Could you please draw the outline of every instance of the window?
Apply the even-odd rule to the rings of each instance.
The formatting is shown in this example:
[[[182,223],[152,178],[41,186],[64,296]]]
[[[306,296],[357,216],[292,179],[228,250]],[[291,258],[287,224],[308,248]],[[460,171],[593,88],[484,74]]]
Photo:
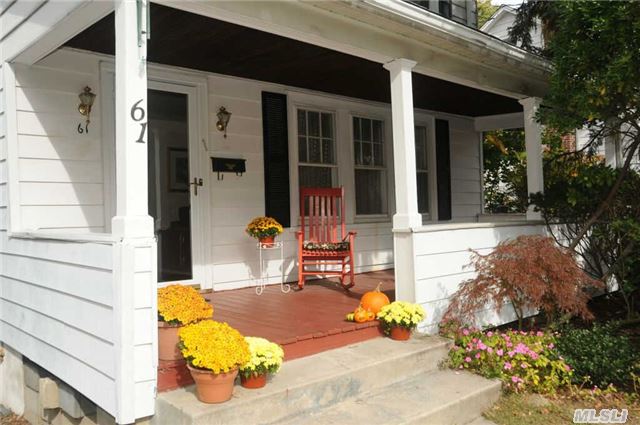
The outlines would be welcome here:
[[[353,117],[353,131],[355,175],[356,215],[363,215],[386,214],[386,174],[384,152],[384,123],[380,120],[358,117]]]
[[[429,185],[428,162],[427,128],[424,126],[415,126],[415,147],[416,161],[417,183],[418,211],[422,214],[429,214]]]
[[[332,113],[300,109],[297,111],[298,133],[299,186],[300,187],[333,187],[336,179],[337,170],[335,148],[334,116]]]

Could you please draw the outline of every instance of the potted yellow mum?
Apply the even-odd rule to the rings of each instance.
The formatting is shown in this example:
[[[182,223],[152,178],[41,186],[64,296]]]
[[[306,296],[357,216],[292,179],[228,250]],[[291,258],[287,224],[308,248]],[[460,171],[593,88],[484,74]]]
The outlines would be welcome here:
[[[158,289],[158,355],[160,360],[167,361],[173,361],[182,360],[182,356],[178,347],[178,332],[181,327],[205,319],[211,318],[213,314],[213,308],[201,295],[196,289],[190,286],[180,285],[172,285]]]
[[[231,327],[226,323],[206,320],[182,328],[179,333],[181,352],[187,362],[187,366],[196,384],[196,391],[198,399],[205,403],[220,403],[230,399],[233,392],[234,381],[238,373],[238,369],[249,361],[250,357],[249,347],[243,336],[235,329]]]
[[[256,217],[248,224],[246,230],[247,234],[259,240],[263,247],[269,247],[273,246],[275,237],[283,232],[283,227],[278,221],[270,217]]]
[[[422,320],[426,317],[426,313],[421,305],[407,302],[395,301],[382,307],[378,313],[377,318],[380,322],[385,333],[395,340],[408,340],[412,332]]]
[[[243,387],[253,389],[261,388],[265,386],[268,374],[276,374],[282,364],[284,357],[284,351],[278,344],[271,342],[266,339],[257,337],[248,337],[244,339],[248,344],[251,356],[249,361],[240,368],[241,384]]]

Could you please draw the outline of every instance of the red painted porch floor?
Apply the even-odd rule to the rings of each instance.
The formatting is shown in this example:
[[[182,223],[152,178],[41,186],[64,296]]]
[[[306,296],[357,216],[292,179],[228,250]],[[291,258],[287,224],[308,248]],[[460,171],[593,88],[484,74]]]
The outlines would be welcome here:
[[[281,344],[285,352],[285,360],[290,360],[377,337],[382,335],[377,321],[359,324],[345,321],[345,315],[356,308],[362,295],[376,287],[381,281],[383,290],[392,301],[395,297],[393,269],[356,275],[356,285],[348,291],[343,290],[337,282],[329,279],[307,281],[303,290],[299,291],[296,284],[291,285],[292,290],[288,293],[282,293],[279,285],[268,285],[261,295],[256,295],[254,287],[203,294],[214,306],[213,320],[226,322],[244,335],[262,337]],[[158,378],[159,391],[167,390],[190,384],[191,380],[187,370],[181,365],[160,364]]]

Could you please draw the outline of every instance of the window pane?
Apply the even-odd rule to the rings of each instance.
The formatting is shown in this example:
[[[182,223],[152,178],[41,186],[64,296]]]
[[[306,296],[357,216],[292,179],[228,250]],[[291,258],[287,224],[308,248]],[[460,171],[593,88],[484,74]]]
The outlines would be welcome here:
[[[320,139],[310,137],[308,141],[308,150],[309,148],[308,157],[308,162],[313,163],[321,163],[321,154]]]
[[[297,116],[298,122],[298,135],[305,135],[306,133],[306,115],[304,110],[298,110]]]
[[[383,125],[382,121],[377,120],[373,120],[373,141],[375,142],[382,143],[383,141]]]
[[[309,136],[313,136],[318,137],[320,136],[319,112],[309,111],[307,112],[308,126],[308,132]]]
[[[334,151],[334,147],[333,149],[334,144],[332,139],[322,139],[322,162],[325,164],[335,164]]]
[[[362,129],[361,140],[366,141],[370,141],[372,140],[371,129],[371,120],[369,119],[362,118],[361,121],[362,125]]]
[[[416,168],[419,170],[427,170],[428,168],[427,158],[426,139],[426,127],[422,126],[416,126],[415,129],[416,151]]]
[[[364,165],[373,165],[372,156],[372,144],[370,143],[362,143],[362,160]]]
[[[301,162],[307,162],[307,144],[306,137],[302,136],[301,136],[299,137],[298,138],[299,160]]]
[[[299,169],[299,187],[332,187],[332,168],[328,167],[300,166]]]
[[[321,121],[322,137],[325,138],[333,138],[333,115],[329,113],[322,113],[321,116]]]
[[[383,191],[386,189],[383,181],[384,172],[377,170],[355,170],[356,208],[356,215],[381,214],[385,213],[383,199]]]
[[[361,140],[361,122],[360,118],[354,117],[353,120],[353,124],[354,140]]]
[[[378,143],[373,144],[374,165],[379,166],[383,166],[384,162],[383,145]]]
[[[354,151],[355,163],[358,165],[362,165],[362,156],[361,143],[357,141],[355,142],[354,143]]]
[[[417,181],[418,203],[418,211],[421,213],[429,213],[429,204],[428,181],[428,173],[424,172],[417,172]]]

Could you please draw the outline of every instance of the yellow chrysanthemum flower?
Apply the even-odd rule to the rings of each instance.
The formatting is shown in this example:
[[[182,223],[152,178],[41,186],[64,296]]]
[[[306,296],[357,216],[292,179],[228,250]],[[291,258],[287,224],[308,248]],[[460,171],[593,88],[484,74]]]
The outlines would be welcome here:
[[[283,232],[283,228],[281,224],[277,222],[274,218],[268,217],[256,217],[252,222],[247,225],[246,232],[251,236],[257,238],[264,237],[275,236]]]
[[[201,295],[196,289],[190,286],[180,285],[171,285],[166,287],[158,289],[158,312],[159,320],[172,324],[179,324],[186,325],[204,319],[211,318],[213,314],[213,308]]]
[[[427,316],[422,305],[399,301],[395,301],[381,308],[377,315],[378,318],[387,332],[392,326],[399,326],[411,329],[413,329]]]
[[[186,360],[192,367],[210,370],[214,373],[226,373],[247,363],[251,357],[248,344],[240,333],[226,323],[209,320],[205,320],[200,322],[186,326],[179,331],[181,352]]]
[[[284,357],[284,351],[278,344],[271,342],[266,339],[257,337],[245,337],[245,340],[248,344],[251,355],[249,360],[240,368],[240,372],[246,377],[253,375],[257,375],[269,373],[276,373],[282,364]]]

